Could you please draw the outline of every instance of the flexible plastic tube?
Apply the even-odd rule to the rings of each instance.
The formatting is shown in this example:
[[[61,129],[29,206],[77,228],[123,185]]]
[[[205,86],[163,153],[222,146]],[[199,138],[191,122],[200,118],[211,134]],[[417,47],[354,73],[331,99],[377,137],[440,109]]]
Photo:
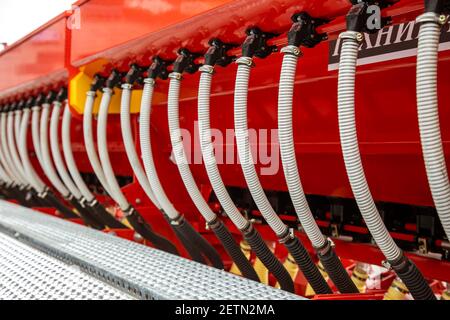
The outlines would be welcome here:
[[[257,230],[253,228],[251,224],[239,211],[232,200],[221,178],[220,174],[214,154],[211,137],[210,118],[210,95],[212,78],[214,67],[209,65],[205,65],[200,68],[201,73],[198,97],[198,114],[200,137],[200,143],[206,170],[213,189],[221,205],[228,216],[234,224],[241,232],[243,236],[257,256],[268,270],[274,275],[280,284],[280,287],[284,290],[294,292],[293,283],[287,271],[262,240]]]
[[[1,142],[0,151],[0,160],[3,167],[12,184],[16,185],[17,184],[16,179],[16,177],[11,169],[5,154],[6,146],[5,147],[6,139],[6,131],[5,127],[6,119],[6,115],[5,113],[1,113],[0,118],[0,133],[1,137],[0,142]]]
[[[58,133],[58,128],[61,110],[61,103],[57,101],[58,102],[54,102],[50,122],[50,144],[52,155],[53,160],[55,164],[57,171],[65,186],[76,199],[81,199],[82,195],[80,191],[74,183],[72,179],[68,173],[60,151]]]
[[[394,269],[408,288],[415,299],[436,299],[423,277],[412,262],[405,258],[402,251],[394,242],[380,216],[373,199],[364,173],[358,143],[355,118],[355,85],[356,65],[359,45],[363,37],[360,33],[352,31],[346,31],[340,35],[342,41],[341,54],[339,66],[338,85],[338,114],[341,145],[345,165],[350,184],[355,198],[361,213],[370,232],[375,241]]]
[[[62,139],[63,151],[67,166],[72,178],[86,201],[86,205],[93,213],[95,217],[105,225],[111,228],[120,228],[118,229],[127,228],[122,223],[118,221],[110,214],[106,210],[96,199],[92,192],[91,192],[82,178],[75,161],[72,150],[70,130],[71,120],[72,116],[68,105],[67,103],[63,114],[62,127]]]
[[[120,113],[121,127],[122,135],[126,152],[130,163],[139,183],[142,187],[144,191],[153,204],[159,209],[162,209],[156,198],[151,188],[150,184],[142,166],[134,144],[134,141],[131,128],[130,113],[130,108],[131,94],[132,84],[122,84],[121,106]]]
[[[112,94],[112,89],[104,88],[99,110],[97,126],[97,139],[98,151],[100,159],[101,167],[103,171],[103,176],[106,178],[106,182],[110,189],[110,195],[119,205],[122,210],[125,211],[129,209],[130,205],[129,203],[123,194],[117,181],[111,165],[107,144],[106,130],[109,106]]]
[[[8,152],[8,157],[10,160],[10,166],[15,168],[16,175],[24,186],[29,185],[29,181],[24,175],[22,166],[21,166],[19,157],[17,153],[17,150],[15,146],[14,129],[14,113],[9,111],[7,119],[7,130]]]
[[[69,190],[64,186],[63,182],[59,178],[51,159],[49,145],[48,125],[50,113],[50,104],[44,103],[42,106],[42,111],[40,121],[39,133],[40,149],[43,163],[41,164],[48,178],[57,191],[65,198],[69,198],[70,194]]]
[[[39,193],[43,192],[46,186],[44,182],[40,178],[34,169],[31,163],[28,153],[27,139],[29,123],[31,113],[31,109],[25,109],[23,112],[22,122],[21,127],[19,141],[18,145],[19,147],[19,151],[25,171],[25,173],[29,178],[32,185]]]
[[[96,95],[96,93],[92,91],[88,91],[86,100],[85,105],[83,117],[83,129],[84,139],[87,155],[95,174],[99,180],[105,190],[109,194],[111,194],[110,189],[105,176],[97,154],[97,150],[94,141],[93,134],[92,117],[93,107]]]
[[[420,135],[423,154],[427,176],[433,200],[439,217],[445,232],[448,239],[450,239],[450,186],[443,147],[439,121],[437,77],[438,67],[438,53],[442,24],[438,14],[432,12],[428,12],[418,17],[417,22],[421,23],[418,39],[417,70],[417,107]]]
[[[280,51],[284,53],[281,71],[279,87],[278,104],[278,129],[282,163],[285,177],[291,199],[302,226],[315,249],[330,247],[326,250],[318,250],[318,255],[327,272],[341,293],[357,293],[358,289],[354,284],[333,249],[328,243],[327,239],[321,232],[310,209],[303,189],[298,170],[294,144],[292,111],[295,77],[298,58],[301,54],[299,50],[296,46],[287,46]]]
[[[154,86],[154,79],[146,78],[144,86],[142,96],[140,114],[140,129],[139,127],[141,149],[144,167],[148,180],[155,195],[159,203],[164,211],[171,220],[179,220],[180,214],[175,208],[167,197],[163,189],[157,173],[153,158],[153,154],[151,148],[150,126],[151,120],[151,104]]]
[[[180,82],[181,74],[172,73],[169,77],[171,78],[170,80],[168,98],[168,116],[170,137],[172,143],[173,153],[175,157],[176,163],[184,184],[189,194],[195,205],[201,214],[208,223],[214,221],[217,217],[215,213],[214,213],[204,199],[192,175],[184,149],[182,138],[180,133],[179,118],[179,97],[181,80]]]

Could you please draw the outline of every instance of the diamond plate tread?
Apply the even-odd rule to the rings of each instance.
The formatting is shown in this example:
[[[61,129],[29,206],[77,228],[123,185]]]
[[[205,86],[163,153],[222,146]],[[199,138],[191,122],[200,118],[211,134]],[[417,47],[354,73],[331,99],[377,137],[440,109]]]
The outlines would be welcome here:
[[[222,270],[217,269],[155,249],[54,217],[50,216],[4,201],[0,201],[0,224],[3,230],[51,255],[79,266],[84,270],[101,279],[144,299],[176,299],[193,300],[200,299],[211,300],[222,299],[245,300],[275,299],[280,300],[299,300],[305,298],[237,276]]]
[[[133,298],[131,296],[81,271],[79,267],[67,264],[49,256],[44,253],[8,236],[4,234],[0,234],[0,300],[113,300],[128,300]]]

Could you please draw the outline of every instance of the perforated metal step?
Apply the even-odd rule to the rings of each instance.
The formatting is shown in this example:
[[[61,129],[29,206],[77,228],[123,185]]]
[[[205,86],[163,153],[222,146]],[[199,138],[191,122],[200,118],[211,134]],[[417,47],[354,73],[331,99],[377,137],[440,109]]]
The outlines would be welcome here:
[[[27,299],[36,300],[43,299],[50,300],[75,300],[107,299],[109,300],[124,299],[132,299],[131,296],[81,271],[79,267],[70,265],[51,257],[40,251],[18,241],[4,234],[0,234],[0,299],[15,300]]]
[[[152,299],[227,299],[244,300],[267,299],[304,299],[300,297],[250,280],[170,254],[66,221],[6,202],[0,200],[0,226],[3,231],[12,234],[18,239],[62,260],[78,265],[84,270],[114,285],[143,298]]]

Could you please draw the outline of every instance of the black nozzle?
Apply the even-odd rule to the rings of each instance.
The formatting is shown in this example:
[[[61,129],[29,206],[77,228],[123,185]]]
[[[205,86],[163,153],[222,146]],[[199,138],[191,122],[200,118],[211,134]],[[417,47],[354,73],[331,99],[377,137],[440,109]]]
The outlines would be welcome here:
[[[9,106],[8,111],[13,111],[17,110],[17,107],[18,103],[19,102],[15,101],[9,104]]]
[[[67,99],[68,95],[68,92],[66,87],[61,87],[61,88],[57,94],[56,99],[56,101],[61,102],[62,102]]]
[[[200,65],[195,63],[195,60],[201,56],[201,54],[199,53],[194,53],[185,48],[181,48],[178,52],[178,56],[174,63],[174,65],[173,72],[180,73],[180,74],[184,72],[191,73],[195,73],[198,69]]]
[[[346,17],[347,29],[349,31],[371,33],[375,33],[391,23],[391,17],[377,17],[372,14],[374,14],[369,8],[374,5],[379,7],[380,10],[393,4],[396,1],[378,1],[372,0],[362,1],[358,1],[354,0],[356,1],[351,1],[353,5]],[[370,24],[369,19],[371,19]]]
[[[425,8],[425,12],[432,12],[438,14],[449,14],[450,12],[450,0],[425,0],[425,5],[424,3]]]
[[[118,69],[113,69],[110,75],[105,82],[105,87],[111,89],[112,89],[115,87],[116,87],[120,86],[123,76],[124,75],[117,70]]]
[[[314,47],[323,40],[327,38],[327,34],[319,34],[316,29],[318,26],[322,25],[327,22],[326,20],[313,18],[306,12],[301,12],[292,16],[292,21],[294,22],[291,28],[288,33],[288,45],[297,46],[295,47],[304,46],[310,48]]]
[[[95,74],[93,79],[91,83],[90,90],[91,91],[95,92],[99,90],[104,86],[106,79],[100,75],[99,74]]]
[[[158,56],[156,56],[152,58],[153,61],[151,65],[147,70],[148,74],[148,78],[150,78],[155,79],[159,77],[160,79],[165,80],[167,79],[169,74],[168,67],[168,66],[174,62],[174,61],[169,60],[165,60]]]
[[[36,105],[36,97],[30,96],[27,100],[25,104],[24,108],[29,109]]]
[[[247,37],[244,42],[242,46],[242,56],[245,57],[250,57],[250,58],[255,56],[259,58],[264,58],[268,56],[272,53],[277,51],[277,46],[269,46],[267,42],[268,40],[277,36],[278,34],[266,32],[261,31],[258,27],[253,27],[246,30]]]
[[[142,75],[145,70],[145,67],[142,67],[137,64],[133,63],[134,64],[131,64],[130,68],[125,77],[125,83],[130,84],[138,83],[142,83]]]
[[[52,90],[50,91],[49,92],[45,98],[44,102],[50,104],[54,101],[55,101],[57,94],[55,91]]]
[[[226,53],[231,49],[238,46],[234,44],[223,43],[220,39],[214,38],[209,41],[210,46],[205,55],[205,65],[209,65],[211,66],[218,65],[224,67],[231,63],[235,58],[234,56],[230,56]]]

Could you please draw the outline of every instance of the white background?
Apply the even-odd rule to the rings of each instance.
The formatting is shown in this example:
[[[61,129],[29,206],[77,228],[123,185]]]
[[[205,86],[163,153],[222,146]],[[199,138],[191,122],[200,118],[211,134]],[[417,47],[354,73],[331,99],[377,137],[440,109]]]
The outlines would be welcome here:
[[[11,44],[36,29],[40,26],[66,10],[71,9],[71,5],[77,0],[0,0],[0,43],[6,42],[7,44]],[[0,46],[1,51],[3,46]]]

